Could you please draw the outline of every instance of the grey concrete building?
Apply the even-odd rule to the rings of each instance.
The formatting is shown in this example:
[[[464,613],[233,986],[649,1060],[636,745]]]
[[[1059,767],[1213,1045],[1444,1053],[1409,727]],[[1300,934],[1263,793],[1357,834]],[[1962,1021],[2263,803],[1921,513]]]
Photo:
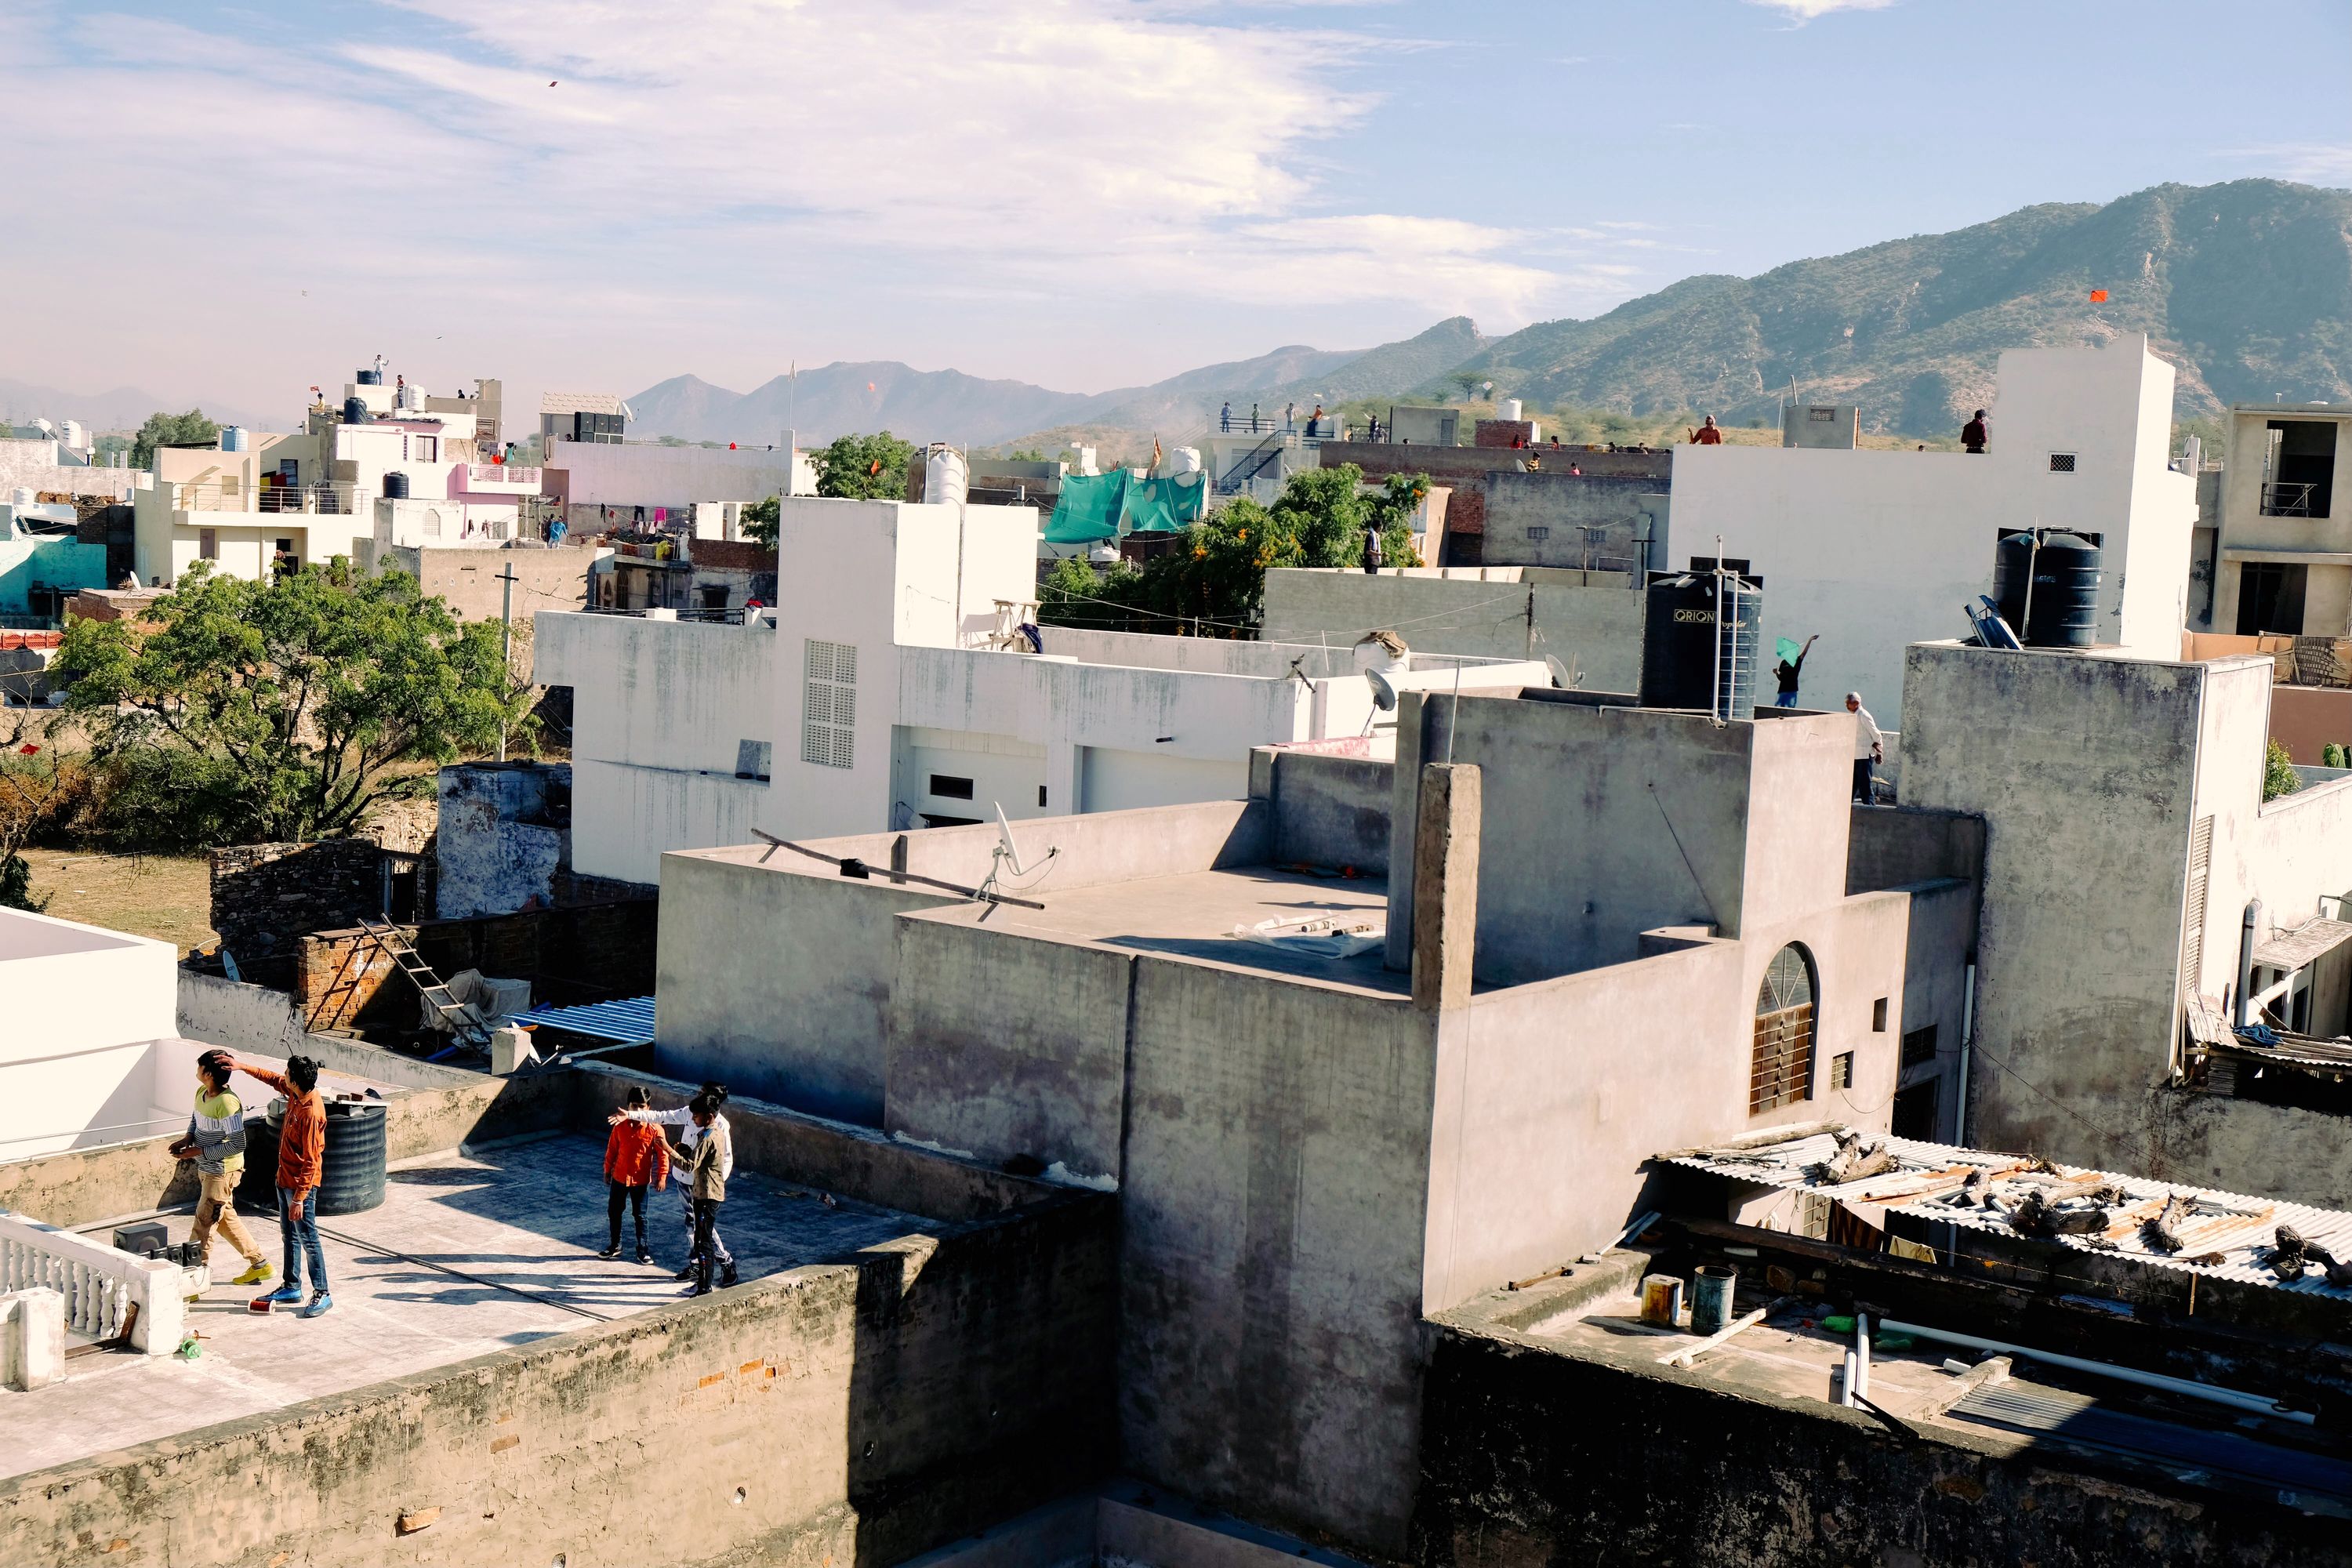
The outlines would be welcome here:
[[[2352,781],[2324,769],[2301,770],[2298,790],[2265,800],[2263,776],[2273,672],[2267,656],[2183,662],[2050,650],[2012,652],[1923,643],[1907,650],[1903,792],[1906,804],[1981,816],[1987,841],[1969,1137],[1970,1142],[2332,1206],[2352,1202],[2352,1132],[2335,1080],[2342,1066],[2246,1048],[2221,1022],[2249,978],[2254,1012],[2322,1058],[2347,1030],[2352,925],[2344,922],[2344,898],[2352,892]]]
[[[1121,1463],[1138,1477],[1259,1521],[1391,1559],[1404,1554],[1415,1485],[1424,1317],[1611,1244],[1643,1205],[1655,1149],[1832,1117],[1865,1128],[1945,1111],[1976,916],[1972,825],[1953,814],[1875,811],[1857,836],[1843,715],[1794,715],[1734,723],[1528,692],[1517,697],[1404,697],[1396,766],[1331,742],[1257,752],[1249,799],[1020,823],[1011,857],[992,826],[688,852],[665,858],[657,1067],[677,1077],[717,1077],[787,1104],[839,1104],[879,1090],[883,1127],[897,1138],[1119,1193],[1118,1397]],[[981,903],[950,889],[986,885],[1029,903]]]

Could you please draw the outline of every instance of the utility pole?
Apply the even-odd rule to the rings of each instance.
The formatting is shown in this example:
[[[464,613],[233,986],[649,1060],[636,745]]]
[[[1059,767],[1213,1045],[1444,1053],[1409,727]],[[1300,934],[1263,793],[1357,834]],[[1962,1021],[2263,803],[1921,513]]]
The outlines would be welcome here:
[[[505,564],[499,580],[502,582],[502,662],[501,700],[502,703],[510,696],[512,626],[511,617],[512,588],[517,580],[509,562]],[[498,759],[501,763],[507,760],[507,721],[502,712],[499,745]]]

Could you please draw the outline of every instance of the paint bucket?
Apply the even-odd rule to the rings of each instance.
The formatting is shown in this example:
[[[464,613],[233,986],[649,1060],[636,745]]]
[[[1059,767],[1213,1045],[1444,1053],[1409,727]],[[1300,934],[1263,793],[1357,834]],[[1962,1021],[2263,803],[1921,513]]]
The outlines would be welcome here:
[[[1667,1328],[1679,1327],[1684,1287],[1680,1278],[1671,1275],[1654,1274],[1643,1277],[1641,1284],[1641,1318],[1643,1322]]]
[[[1727,1264],[1710,1264],[1698,1267],[1691,1282],[1691,1332],[1709,1336],[1721,1331],[1731,1319],[1733,1298],[1738,1274],[1737,1267]]]

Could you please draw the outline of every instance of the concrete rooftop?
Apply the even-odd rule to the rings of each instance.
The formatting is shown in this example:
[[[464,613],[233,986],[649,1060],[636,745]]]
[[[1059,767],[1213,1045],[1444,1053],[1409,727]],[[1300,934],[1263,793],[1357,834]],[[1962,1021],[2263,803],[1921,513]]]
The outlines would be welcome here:
[[[1271,920],[1298,920],[1328,915],[1369,915],[1377,924],[1385,921],[1388,886],[1383,879],[1334,878],[1256,867],[1212,870],[1056,890],[1048,879],[1019,893],[1046,905],[1043,911],[1002,905],[985,915],[976,908],[962,917],[972,922],[1059,932],[1112,945],[1287,974],[1371,993],[1400,994],[1410,991],[1409,975],[1385,969],[1381,947],[1344,961],[1289,952],[1232,936],[1233,929]]]
[[[633,1264],[634,1232],[624,1216],[624,1260],[606,1262],[593,1256],[607,1237],[601,1141],[565,1135],[467,1155],[442,1153],[394,1168],[381,1208],[320,1220],[335,1308],[307,1322],[284,1310],[256,1316],[246,1304],[262,1290],[226,1283],[245,1266],[233,1248],[215,1238],[211,1260],[216,1285],[188,1310],[203,1352],[193,1362],[109,1352],[71,1359],[65,1381],[31,1394],[0,1390],[0,1476],[12,1476],[530,1342],[589,1324],[677,1304],[681,1288],[670,1279],[686,1254],[676,1187],[648,1195],[647,1233],[656,1265]],[[844,1200],[828,1208],[818,1193],[738,1169],[719,1228],[747,1279],[939,1226],[918,1217]],[[283,1266],[275,1218],[245,1214],[245,1223],[275,1268]],[[173,1241],[187,1237],[188,1215],[166,1216]]]
[[[135,942],[79,924],[19,911],[0,910],[0,962],[58,956],[137,946]]]

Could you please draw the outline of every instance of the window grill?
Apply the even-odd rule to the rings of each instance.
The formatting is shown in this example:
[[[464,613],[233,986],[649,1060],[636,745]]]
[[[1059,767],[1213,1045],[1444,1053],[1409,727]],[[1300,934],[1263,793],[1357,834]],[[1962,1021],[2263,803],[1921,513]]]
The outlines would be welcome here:
[[[2053,452],[2049,455],[2049,472],[2072,474],[2076,471],[2076,453]]]
[[[1802,949],[1791,943],[1774,955],[1759,989],[1754,1030],[1749,1111],[1754,1115],[1810,1098],[1814,1041],[1815,994],[1811,964]]]

